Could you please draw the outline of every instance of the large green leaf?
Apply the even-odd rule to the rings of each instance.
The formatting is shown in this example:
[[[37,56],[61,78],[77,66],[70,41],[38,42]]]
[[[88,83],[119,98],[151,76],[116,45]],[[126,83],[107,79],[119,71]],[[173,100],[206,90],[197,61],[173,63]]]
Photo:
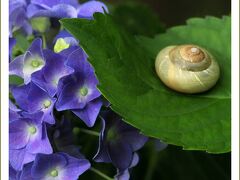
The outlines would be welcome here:
[[[228,16],[221,19],[210,17],[203,19],[193,19],[189,20],[187,25],[173,28],[163,34],[151,39],[141,37],[137,41],[120,27],[114,23],[110,15],[95,14],[95,20],[90,21],[81,19],[66,19],[60,20],[64,27],[78,39],[79,39],[83,48],[89,56],[89,60],[95,69],[96,74],[100,82],[98,87],[101,92],[111,103],[112,109],[124,117],[125,121],[141,130],[146,135],[158,138],[168,143],[183,146],[184,149],[204,150],[214,153],[230,152],[230,62],[230,19]],[[204,47],[214,54],[219,62],[221,67],[221,78],[218,84],[210,91],[206,93],[195,95],[187,95],[174,92],[167,88],[161,83],[156,74],[154,68],[154,60],[159,50],[168,45],[179,44],[194,43]]]

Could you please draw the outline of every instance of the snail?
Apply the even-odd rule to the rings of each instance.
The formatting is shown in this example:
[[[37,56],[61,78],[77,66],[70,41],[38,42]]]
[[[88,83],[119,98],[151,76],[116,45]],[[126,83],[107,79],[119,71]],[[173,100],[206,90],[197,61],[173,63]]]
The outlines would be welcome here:
[[[155,66],[157,74],[164,84],[170,88],[176,91],[190,94],[204,92],[208,90],[214,86],[218,80],[220,75],[220,69],[218,64],[214,57],[206,50],[199,46],[191,44],[184,45],[174,46],[169,46],[161,50],[156,57]]]

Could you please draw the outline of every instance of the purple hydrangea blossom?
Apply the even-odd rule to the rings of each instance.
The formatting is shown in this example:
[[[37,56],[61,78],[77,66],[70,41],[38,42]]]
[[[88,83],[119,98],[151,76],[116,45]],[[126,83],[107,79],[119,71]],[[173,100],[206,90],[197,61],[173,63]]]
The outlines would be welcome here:
[[[14,105],[10,99],[9,102],[9,120],[10,122],[18,119],[21,117],[20,114],[21,110]]]
[[[107,7],[103,2],[93,0],[91,1],[86,2],[82,4],[81,4],[78,10],[78,18],[82,18],[91,19],[93,18],[93,14],[97,12],[101,13],[108,12],[108,8]]]
[[[38,17],[44,17],[65,18],[78,18],[76,17],[82,18],[86,18],[90,19],[94,16],[92,15],[96,12],[100,12],[103,13],[104,11],[108,12],[108,10],[105,4],[99,1],[89,1],[80,5],[77,0],[70,0],[72,1],[66,0],[50,0],[52,1],[44,0],[32,0],[30,5],[29,5],[27,9],[27,13],[29,18]]]
[[[24,164],[26,164],[34,160],[37,153],[41,153],[48,154],[52,153],[52,148],[47,135],[46,126],[41,120],[41,116],[44,114],[41,112],[34,114],[29,114],[14,121],[11,121],[9,125],[9,135],[10,147],[9,151],[10,155],[9,154],[10,163],[13,168],[18,171],[22,170]]]
[[[38,38],[34,40],[32,44],[29,48],[24,55],[21,55],[17,57],[12,61],[10,62],[9,67],[9,71],[10,75],[16,75],[21,77],[24,79],[24,83],[27,84],[31,81],[31,77],[32,73],[33,73],[42,69],[42,68],[45,64],[45,60],[43,56],[42,49],[42,40]]]
[[[12,59],[12,50],[13,48],[16,44],[16,39],[14,38],[9,38],[9,63]]]
[[[9,32],[11,38],[12,36],[12,32],[19,29],[23,29],[26,34],[31,34],[32,32],[32,28],[28,21],[27,15],[26,14],[27,2],[24,0],[10,0],[9,3]]]
[[[25,165],[24,166],[22,170],[23,171],[21,171],[17,174],[20,174],[20,178],[16,180],[32,180],[36,179],[32,177],[31,172],[32,167],[33,163],[32,161],[31,163],[29,163]]]
[[[141,134],[140,134],[139,130],[135,129],[134,127],[130,126],[123,122],[119,116],[112,112],[107,112],[103,114],[102,123],[103,124],[99,140],[99,148],[97,153],[94,158],[95,162],[111,162],[120,172],[124,172],[126,170],[131,167],[133,160],[134,156],[134,152],[142,148],[148,139],[148,138]]]
[[[9,180],[19,180],[20,179],[21,171],[16,171],[9,163]]]
[[[17,171],[10,166],[9,169],[9,180],[34,180],[34,177],[33,179],[31,175],[31,171],[33,163],[32,161],[31,163],[25,164],[22,170],[21,171]]]
[[[117,173],[114,178],[116,180],[129,180],[130,178],[130,176],[129,169],[134,167],[138,164],[139,160],[139,157],[137,153],[135,153],[134,152],[132,161],[128,169],[122,170],[117,169]]]
[[[99,98],[101,94],[96,88],[98,81],[95,76],[94,71],[90,64],[88,63],[86,55],[80,47],[69,56],[67,61],[67,65],[73,68],[76,71],[72,74],[63,78],[60,82],[58,88],[59,88],[58,99],[56,103],[56,109],[59,111],[68,110],[72,110],[72,112],[82,119],[86,124],[86,125],[90,127],[94,125],[97,116],[100,110],[102,103]]]
[[[64,18],[72,18],[77,17],[77,8],[79,5],[77,0],[50,0],[52,1],[46,0],[31,0],[31,4],[29,5],[27,9],[27,13],[29,18],[38,17],[45,17]]]
[[[44,58],[46,61],[46,63],[44,67],[39,71],[32,74],[32,82],[33,82],[39,86],[41,88],[46,91],[49,95],[53,97],[57,92],[57,89],[58,83],[61,78],[70,74],[73,73],[74,70],[70,67],[66,65],[65,66],[65,61],[64,56],[54,53],[50,50],[44,50],[43,52]]]
[[[69,154],[63,153],[56,153],[48,155],[44,154],[38,154],[32,166],[31,171],[31,176],[35,178],[33,179],[44,180],[49,179],[64,180],[77,180],[80,175],[90,168],[90,164],[88,160],[84,159],[80,159],[67,155]]]
[[[56,101],[56,99],[48,95],[48,93],[43,90],[33,83],[31,81],[31,83],[17,87],[12,88],[12,93],[16,101],[16,102],[19,106],[25,113],[23,112],[22,114],[28,113],[32,113],[43,112],[43,116],[42,117],[43,121],[44,121],[50,124],[54,124],[55,120],[53,114],[53,108]]]

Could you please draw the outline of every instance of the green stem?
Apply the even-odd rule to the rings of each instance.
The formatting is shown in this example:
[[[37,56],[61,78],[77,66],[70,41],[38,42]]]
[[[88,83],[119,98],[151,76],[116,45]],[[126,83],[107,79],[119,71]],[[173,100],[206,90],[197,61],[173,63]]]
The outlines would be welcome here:
[[[42,37],[43,45],[43,49],[46,49],[47,47],[46,37],[44,33],[42,33]]]
[[[99,138],[99,133],[95,131],[91,130],[83,129],[84,128],[79,128],[80,132],[84,132],[83,133],[95,136],[98,136]]]
[[[91,166],[90,170],[95,173],[102,177],[103,178],[107,180],[113,180],[115,179],[111,178],[105,174],[98,170],[92,167]]]
[[[157,165],[159,156],[158,156],[159,154],[158,153],[152,145],[151,148],[151,152],[148,154],[151,156],[149,160],[148,166],[146,167],[148,167],[146,172],[145,179],[146,180],[152,180],[152,177],[155,170],[156,166]]]

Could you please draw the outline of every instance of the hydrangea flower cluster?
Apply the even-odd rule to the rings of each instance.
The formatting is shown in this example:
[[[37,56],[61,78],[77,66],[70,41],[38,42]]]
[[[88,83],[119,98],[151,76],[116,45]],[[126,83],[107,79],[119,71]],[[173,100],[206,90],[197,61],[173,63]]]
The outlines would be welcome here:
[[[91,20],[95,12],[106,13],[108,12],[106,5],[99,1],[90,1],[80,4],[75,0],[10,0],[9,13],[10,26],[9,29],[9,49],[10,53],[9,58],[9,72],[11,76],[17,76],[23,79],[23,83],[19,84],[10,84],[10,88],[11,96],[9,102],[9,172],[9,177],[13,180],[49,179],[62,180],[70,180],[78,179],[79,176],[91,168],[90,160],[80,153],[79,144],[74,144],[73,124],[71,120],[74,117],[84,122],[87,128],[93,127],[97,119],[101,121],[102,127],[99,137],[99,143],[98,150],[92,160],[96,162],[112,163],[116,167],[117,171],[115,179],[122,180],[127,180],[130,178],[129,169],[137,165],[139,158],[137,151],[143,147],[148,138],[141,134],[138,130],[122,121],[122,118],[113,112],[106,106],[101,110],[102,106],[106,104],[97,88],[98,82],[93,68],[88,61],[88,57],[84,50],[79,46],[79,42],[66,31],[62,27],[53,39],[52,43],[47,42],[39,36],[39,32],[35,32],[29,22],[36,17],[46,17],[52,20],[63,18],[85,18]],[[20,55],[16,56],[12,55],[12,50],[19,41],[14,38],[17,33],[23,34],[26,38],[30,35],[35,37],[26,51]]]

